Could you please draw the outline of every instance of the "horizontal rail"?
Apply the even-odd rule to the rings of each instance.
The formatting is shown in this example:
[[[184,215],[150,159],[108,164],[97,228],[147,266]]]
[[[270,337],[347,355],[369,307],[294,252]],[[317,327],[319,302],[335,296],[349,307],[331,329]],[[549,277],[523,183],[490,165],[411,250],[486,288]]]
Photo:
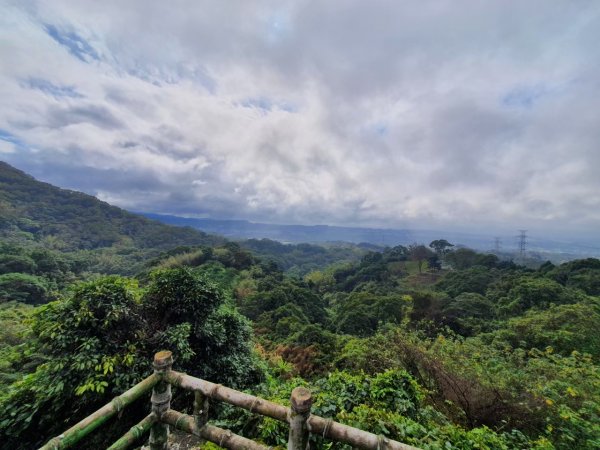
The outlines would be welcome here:
[[[147,416],[144,419],[134,426],[106,450],[125,450],[130,447],[140,439],[147,433],[148,433],[152,425],[157,421],[157,417],[152,413]]]
[[[418,448],[368,432],[336,422],[330,419],[325,419],[319,416],[312,415],[308,418],[307,422],[310,433],[321,435],[332,440],[345,443],[357,448],[368,450],[420,450]]]
[[[237,450],[269,450],[272,448],[263,445],[256,442],[215,426],[207,424],[201,427],[197,426],[193,417],[186,415],[174,410],[169,409],[162,415],[161,420],[166,423],[178,429],[202,438],[214,443],[222,447]]]
[[[188,390],[197,391],[210,398],[243,408],[251,412],[270,417],[283,422],[289,422],[290,409],[281,405],[227,387],[171,370],[166,375],[166,379],[174,385]],[[307,421],[309,431],[314,434],[321,435],[332,440],[348,444],[354,447],[366,450],[419,450],[418,448],[402,443],[327,419],[311,414]]]
[[[127,406],[152,389],[154,385],[158,382],[159,377],[153,374],[134,386],[124,393],[117,397],[107,404],[69,429],[59,436],[52,439],[39,450],[60,450],[68,448],[78,442],[113,416],[121,411]]]
[[[153,389],[152,406],[153,412],[132,428],[110,447],[109,450],[126,450],[151,429],[150,438],[152,448],[166,448],[166,430],[164,441],[157,441],[154,427],[160,426],[164,428],[169,425],[200,437],[224,447],[236,450],[267,450],[271,448],[212,425],[202,424],[198,417],[192,417],[170,409],[170,385],[200,393],[205,397],[240,407],[248,411],[291,424],[288,448],[301,449],[306,445],[309,432],[362,450],[419,450],[418,448],[405,444],[327,419],[310,414],[312,399],[310,392],[303,388],[297,388],[291,395],[291,408],[214,383],[171,370],[172,354],[168,351],[163,351],[156,354],[154,360],[155,373],[142,381],[69,429],[59,436],[50,440],[39,450],[60,450],[69,448],[147,392]],[[194,411],[205,407],[198,397]],[[296,390],[304,390],[296,395]],[[162,385],[167,388],[160,391]]]
[[[194,391],[198,391],[207,397],[237,406],[258,414],[267,416],[284,422],[288,421],[289,408],[283,406],[227,387],[171,370],[166,375],[166,380],[175,386]]]

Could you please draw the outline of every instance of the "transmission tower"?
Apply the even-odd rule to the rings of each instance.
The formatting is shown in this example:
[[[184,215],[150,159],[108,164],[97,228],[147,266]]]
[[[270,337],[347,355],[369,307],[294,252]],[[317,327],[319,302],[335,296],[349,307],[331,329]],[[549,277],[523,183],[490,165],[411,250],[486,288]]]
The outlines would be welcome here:
[[[519,230],[519,235],[517,236],[516,237],[518,241],[518,246],[519,252],[521,259],[524,255],[526,250],[527,240],[527,230]]]
[[[499,253],[501,249],[501,241],[500,237],[495,237],[494,240],[494,249],[495,253]]]

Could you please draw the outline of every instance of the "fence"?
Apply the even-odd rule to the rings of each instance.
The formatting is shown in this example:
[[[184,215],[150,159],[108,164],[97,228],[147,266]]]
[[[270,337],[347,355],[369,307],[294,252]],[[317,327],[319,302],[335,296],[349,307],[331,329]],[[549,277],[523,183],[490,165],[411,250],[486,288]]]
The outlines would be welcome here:
[[[107,450],[123,450],[131,447],[149,433],[149,450],[168,450],[169,426],[194,435],[223,447],[238,450],[267,450],[269,447],[207,423],[209,403],[210,399],[224,402],[289,424],[288,450],[305,450],[309,448],[309,434],[317,434],[334,441],[342,442],[355,448],[367,450],[419,450],[414,447],[324,418],[311,414],[312,396],[310,390],[300,387],[292,391],[290,408],[217,384],[200,379],[172,370],[172,352],[162,351],[155,355],[153,364],[154,373],[59,436],[50,440],[39,450],[62,450],[72,446],[147,392],[152,390],[150,414],[110,446]],[[170,409],[171,386],[194,391],[193,417]]]

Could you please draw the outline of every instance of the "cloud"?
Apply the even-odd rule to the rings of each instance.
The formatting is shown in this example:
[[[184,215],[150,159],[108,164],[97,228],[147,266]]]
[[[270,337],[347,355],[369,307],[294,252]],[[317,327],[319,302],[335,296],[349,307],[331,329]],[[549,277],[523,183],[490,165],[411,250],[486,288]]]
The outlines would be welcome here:
[[[600,56],[595,46],[600,36],[600,5],[590,1],[520,2],[466,0],[459,9],[453,1],[401,2],[315,1],[200,2],[182,1],[149,4],[142,1],[57,1],[50,4],[33,1],[8,3],[0,23],[0,92],[5,106],[0,111],[0,123],[3,158],[45,180],[89,192],[127,208],[146,211],[293,223],[494,229],[521,228],[594,233],[600,220],[599,132]]]

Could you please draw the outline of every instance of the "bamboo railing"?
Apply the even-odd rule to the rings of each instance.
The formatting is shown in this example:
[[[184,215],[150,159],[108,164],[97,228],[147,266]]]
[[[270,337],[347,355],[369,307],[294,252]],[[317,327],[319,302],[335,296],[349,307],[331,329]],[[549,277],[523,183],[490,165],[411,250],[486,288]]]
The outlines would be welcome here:
[[[149,433],[148,443],[150,450],[168,450],[169,426],[194,435],[223,447],[235,450],[267,450],[271,448],[207,423],[209,400],[221,401],[289,424],[288,450],[305,450],[310,448],[309,437],[311,433],[364,450],[420,450],[412,446],[311,414],[312,394],[307,388],[298,387],[291,392],[291,408],[172,370],[173,357],[171,351],[161,351],[155,355],[153,365],[155,373],[139,383],[63,433],[47,442],[40,450],[61,450],[71,447],[151,389],[151,413],[110,446],[107,450],[124,450],[131,447]],[[170,409],[171,386],[193,391],[195,395],[192,416]]]

